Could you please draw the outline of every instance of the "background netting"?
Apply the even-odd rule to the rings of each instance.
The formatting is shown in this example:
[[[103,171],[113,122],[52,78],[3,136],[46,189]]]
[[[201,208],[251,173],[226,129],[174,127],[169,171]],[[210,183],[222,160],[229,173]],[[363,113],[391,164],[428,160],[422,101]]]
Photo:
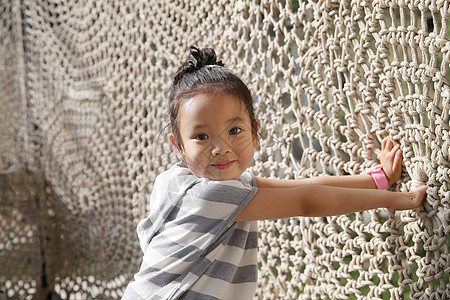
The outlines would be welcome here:
[[[167,95],[175,69],[185,60],[189,45],[214,47],[227,66],[241,76],[253,92],[263,133],[251,170],[256,174],[278,178],[301,178],[319,175],[355,174],[374,164],[381,139],[386,135],[401,144],[405,158],[404,179],[393,189],[408,190],[421,183],[429,184],[428,197],[423,209],[394,213],[383,209],[329,218],[298,218],[260,222],[259,277],[258,299],[342,299],[353,298],[404,299],[411,298],[442,299],[450,297],[449,273],[450,131],[450,65],[449,1],[223,1],[186,1],[3,0],[0,4],[0,283],[0,298],[39,299],[49,294],[64,299],[118,299],[142,260],[135,230],[138,219],[145,217],[154,178],[176,161],[163,128],[167,125]]]

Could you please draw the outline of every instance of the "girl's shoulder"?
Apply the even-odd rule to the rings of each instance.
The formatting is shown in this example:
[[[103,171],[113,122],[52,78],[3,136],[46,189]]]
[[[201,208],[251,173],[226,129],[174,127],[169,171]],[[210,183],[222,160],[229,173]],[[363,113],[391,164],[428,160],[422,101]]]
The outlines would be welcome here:
[[[157,176],[157,180],[165,182],[175,180],[178,182],[189,182],[189,184],[196,182],[197,183],[209,184],[220,185],[220,184],[227,185],[236,185],[242,184],[249,187],[256,187],[256,179],[254,175],[247,171],[244,172],[238,179],[232,180],[227,180],[221,181],[211,180],[207,178],[200,178],[196,176],[187,168],[183,162],[178,162],[169,169],[161,173]]]
[[[154,186],[154,189],[162,189],[174,192],[174,191],[179,190],[185,190],[194,184],[198,181],[198,177],[192,174],[188,168],[184,167],[180,161],[167,170],[159,174],[156,178]]]

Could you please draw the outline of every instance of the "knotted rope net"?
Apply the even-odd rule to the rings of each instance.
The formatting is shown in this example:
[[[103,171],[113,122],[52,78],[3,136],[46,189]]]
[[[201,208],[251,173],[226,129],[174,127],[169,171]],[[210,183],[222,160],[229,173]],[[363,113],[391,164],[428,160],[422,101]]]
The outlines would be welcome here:
[[[260,222],[259,283],[256,299],[448,299],[450,295],[449,273],[450,131],[450,72],[449,1],[271,1],[130,0],[126,1],[63,0],[41,1],[0,1],[0,291],[0,298],[37,299],[51,295],[63,299],[118,299],[140,264],[141,254],[135,232],[137,221],[146,215],[155,176],[177,161],[164,133],[159,133],[167,124],[167,93],[175,70],[186,57],[188,46],[214,47],[227,66],[243,78],[254,94],[263,133],[251,170],[254,174],[278,178],[302,178],[321,175],[356,174],[375,163],[381,139],[386,136],[401,144],[405,159],[403,180],[393,187],[397,190],[409,190],[422,183],[430,185],[424,208],[396,213],[383,209],[329,218],[296,218]]]

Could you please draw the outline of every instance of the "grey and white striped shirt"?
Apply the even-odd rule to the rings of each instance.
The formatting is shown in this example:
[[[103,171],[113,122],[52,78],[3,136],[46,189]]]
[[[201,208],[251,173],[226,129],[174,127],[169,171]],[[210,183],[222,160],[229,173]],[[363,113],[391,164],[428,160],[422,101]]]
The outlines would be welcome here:
[[[252,299],[256,288],[257,272],[257,222],[233,222],[234,219],[256,194],[257,189],[255,177],[246,171],[238,180],[216,181],[197,177],[179,163],[157,177],[151,197],[149,216],[139,222],[137,229],[141,247],[144,253],[143,260],[140,270],[135,276],[135,280],[128,285],[122,299],[238,299]]]

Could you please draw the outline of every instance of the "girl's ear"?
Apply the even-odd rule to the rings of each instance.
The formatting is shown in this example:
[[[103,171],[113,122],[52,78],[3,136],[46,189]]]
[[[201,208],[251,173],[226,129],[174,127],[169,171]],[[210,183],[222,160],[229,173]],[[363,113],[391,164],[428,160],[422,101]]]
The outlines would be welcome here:
[[[258,136],[259,127],[259,123],[256,119],[255,122],[255,129],[253,135],[253,144],[255,149],[257,147],[259,143]]]
[[[172,133],[170,133],[169,136],[169,138],[175,150],[176,154],[178,158],[179,159],[183,161],[184,160],[183,158],[184,156],[182,152],[182,148],[181,146],[176,139],[174,134]]]

